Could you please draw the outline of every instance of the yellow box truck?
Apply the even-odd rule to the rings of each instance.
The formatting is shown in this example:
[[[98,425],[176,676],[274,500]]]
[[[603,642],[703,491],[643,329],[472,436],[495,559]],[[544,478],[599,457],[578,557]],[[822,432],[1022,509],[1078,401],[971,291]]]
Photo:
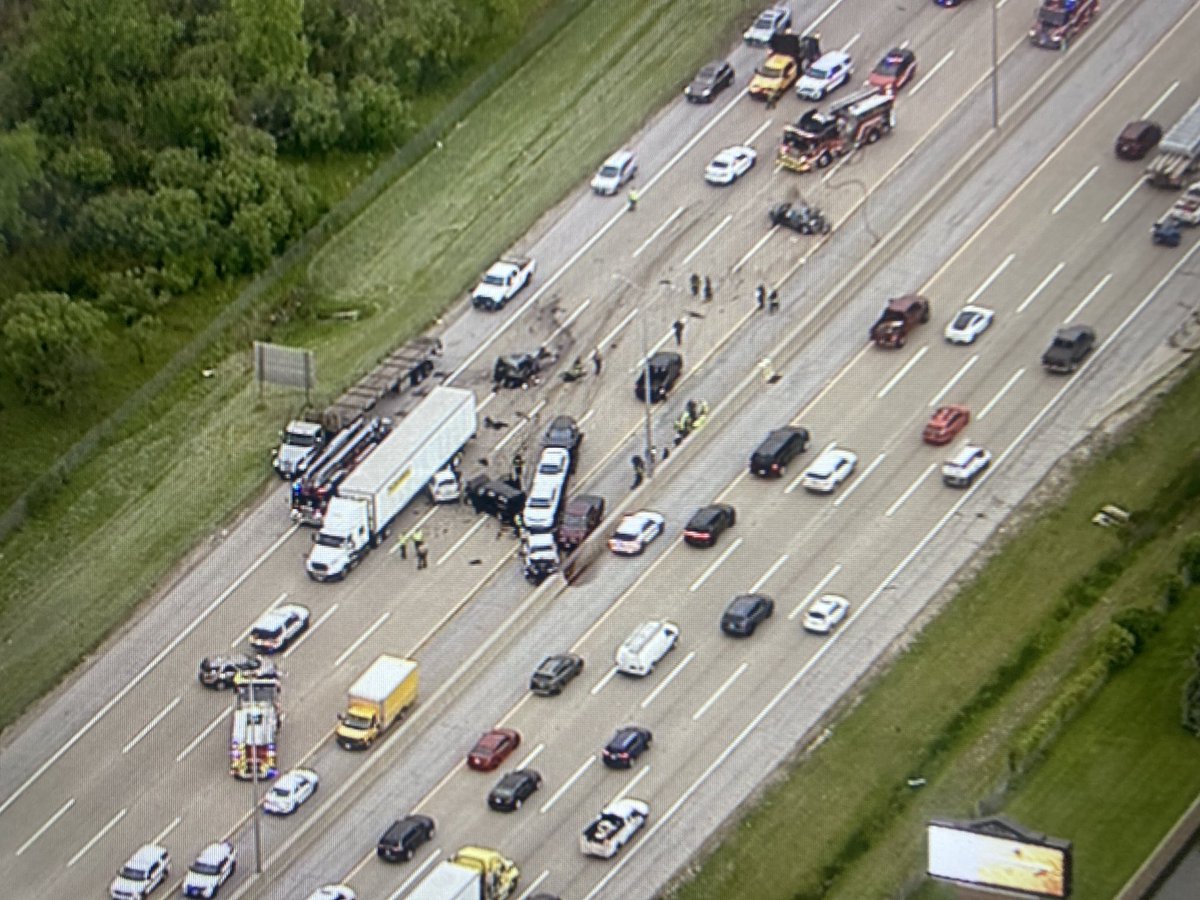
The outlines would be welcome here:
[[[418,688],[418,663],[413,660],[387,655],[380,655],[349,688],[347,711],[339,716],[340,723],[336,730],[336,740],[344,749],[365,749],[372,745],[394,722],[402,718],[416,700]]]

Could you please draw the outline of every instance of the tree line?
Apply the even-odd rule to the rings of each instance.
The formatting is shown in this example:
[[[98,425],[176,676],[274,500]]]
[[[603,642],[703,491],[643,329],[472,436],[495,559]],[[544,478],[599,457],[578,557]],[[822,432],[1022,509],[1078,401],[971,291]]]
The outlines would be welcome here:
[[[303,163],[330,153],[387,151],[403,142],[414,130],[412,103],[452,79],[483,43],[513,29],[520,0],[12,0],[0,8],[0,269],[0,352],[27,399],[60,406],[72,386],[96,364],[98,348],[115,333],[131,341],[141,360],[166,305],[201,286],[260,271],[323,212]]]

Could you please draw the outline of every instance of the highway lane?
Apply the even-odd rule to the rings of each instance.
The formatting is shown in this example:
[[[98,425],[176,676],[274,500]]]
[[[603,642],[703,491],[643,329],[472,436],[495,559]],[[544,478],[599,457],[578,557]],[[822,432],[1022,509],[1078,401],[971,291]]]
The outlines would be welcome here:
[[[596,717],[589,715],[586,723],[577,721],[564,728],[561,722],[554,722],[554,732],[561,732],[566,731],[570,733],[570,742],[573,748],[578,743],[589,744],[594,747],[599,744],[611,729],[612,725],[629,717],[620,715],[614,716],[604,715]],[[575,786],[584,782],[595,774],[598,779],[602,773],[598,773],[595,763],[584,770],[581,763],[579,768],[569,764],[565,767],[558,766],[562,770],[555,773],[560,778],[564,784],[570,782],[572,778],[576,777],[575,773],[580,773],[570,790],[575,791]],[[498,825],[494,825],[490,830],[494,833],[496,828],[502,828],[502,834],[492,834],[493,842],[505,846],[503,841],[508,840],[507,847],[516,855],[520,858],[519,850],[526,842],[526,834],[523,828],[515,840],[509,833],[510,826],[505,821]],[[1036,364],[1036,359],[1044,342],[1045,329],[1040,326],[1047,324],[1052,324],[1058,320],[1052,315],[1048,323],[1037,323],[1031,326],[1024,336],[1027,349],[1033,347],[1032,357]],[[1004,421],[992,416],[991,423],[1001,422],[1001,424],[1009,424],[1008,420],[1016,418],[1015,425],[1025,420],[1031,404],[1029,400],[1018,403],[1015,398],[1011,407],[1006,406],[996,407],[997,410],[1009,409],[1010,414]],[[601,646],[596,649],[595,653],[588,654],[589,660],[598,655],[602,660],[626,631],[628,623],[620,628],[614,628],[612,634],[606,635],[606,639],[598,642]],[[533,835],[527,839],[529,846],[534,848],[543,846],[547,833],[561,836],[564,831],[570,834],[570,829],[563,825],[557,823],[546,832],[541,829],[534,831]],[[1064,282],[1062,292],[1060,296],[1063,301],[1068,301],[1070,305],[1064,306],[1061,301],[1052,311],[1057,315],[1062,315],[1063,310],[1069,310],[1078,305],[1076,298],[1078,294],[1073,292],[1075,285]],[[466,804],[465,798],[457,795],[450,795],[445,801],[445,809],[452,810],[456,819],[461,819],[461,810]],[[642,709],[643,705],[648,705],[647,701],[655,702],[653,693],[639,694],[633,698],[626,697],[622,709],[626,712],[633,712],[633,700],[639,700],[638,707]],[[901,437],[911,441],[914,433],[913,428],[920,424],[920,415],[915,417],[908,416],[912,421],[904,421],[900,429]],[[482,792],[487,787],[479,785],[479,777],[471,773],[463,773],[463,777],[471,780],[472,788],[475,792],[477,805],[482,802]],[[1061,388],[1061,382],[1056,379],[1048,379],[1039,372],[1038,374],[1042,380],[1039,386],[1043,393],[1053,387],[1052,393],[1057,393]],[[709,609],[706,614],[708,618],[708,627],[711,628],[723,600],[729,596],[729,591],[735,589],[732,585],[722,596],[722,602]],[[651,588],[644,591],[644,593],[660,598],[655,602],[661,603],[661,598],[671,590],[670,585],[665,585],[657,591]],[[881,499],[877,496],[873,497],[867,491],[860,491],[860,495],[856,495],[855,503],[867,503],[872,499]],[[584,725],[594,721],[603,722],[586,733],[592,740],[580,740]],[[543,751],[539,756],[539,766],[545,774],[549,762],[548,751]],[[708,671],[702,666],[698,666],[696,662],[696,657],[690,657],[691,661],[687,663],[689,672]],[[554,849],[547,851],[556,858],[560,858],[563,854],[560,837],[559,843],[554,845]],[[470,832],[465,828],[463,840],[479,840],[480,831]],[[1021,210],[1018,220],[1021,225],[1021,230],[1027,230],[1027,211]],[[996,390],[1001,391],[1011,387],[1007,378],[1002,385],[998,382],[990,387]],[[486,822],[489,818],[494,821],[498,818],[494,814],[486,813],[480,805],[480,814]],[[1144,247],[1137,247],[1137,245],[1131,245],[1131,249],[1138,255],[1144,254]],[[695,629],[690,629],[686,623],[684,627],[685,641],[688,634],[695,633]],[[981,275],[988,272],[993,272],[997,269],[981,267],[979,271]],[[533,724],[543,730],[545,726],[544,720],[539,719]],[[602,691],[609,691],[608,683],[602,680],[597,684],[603,684]],[[641,785],[642,789],[650,783],[653,776],[649,776]],[[984,391],[983,396],[995,398],[996,394],[989,391]],[[951,352],[951,359],[953,354],[959,352],[959,348],[945,348]],[[444,841],[452,846],[456,842],[446,838],[443,830]],[[661,766],[655,767],[653,763],[654,756],[652,752],[652,766],[657,771],[661,771]],[[455,782],[452,778],[445,789],[450,791],[450,787]],[[672,576],[671,584],[675,584],[677,590],[678,580]],[[738,684],[739,690],[743,689],[745,683],[739,680]],[[682,680],[672,683],[670,687],[678,687]],[[665,681],[671,676],[659,674],[662,680]],[[1097,323],[1107,323],[1105,318],[1098,318]],[[902,404],[896,404],[896,408],[903,409],[907,407]],[[694,567],[690,565],[686,567],[689,573],[693,571]],[[538,867],[535,863],[530,872],[536,872]],[[1107,152],[1107,140],[1101,145]],[[705,703],[709,703],[713,695],[709,694]],[[756,533],[762,533],[766,528],[758,528]],[[920,448],[919,452],[925,453],[928,448]],[[894,494],[884,499],[895,502],[892,498]],[[542,746],[545,742],[539,739],[537,745]],[[662,740],[660,735],[659,745],[657,749],[661,749]],[[530,706],[523,706],[522,712],[528,710]],[[861,421],[861,417],[851,417],[856,421]],[[741,668],[740,664],[734,670],[735,674]],[[707,689],[715,679],[709,679],[710,684],[706,685]],[[1119,323],[1112,322],[1108,323],[1114,327]],[[582,812],[579,810],[573,810],[572,814]],[[646,724],[651,724],[651,722],[639,719]],[[579,886],[572,882],[571,888]],[[594,792],[603,795],[603,790]],[[871,483],[877,485],[882,482],[877,481]],[[728,682],[728,677],[733,677],[732,673],[724,680]],[[875,554],[869,554],[870,558],[874,558]],[[656,734],[660,734],[660,730],[656,728]],[[598,799],[595,805],[598,807],[600,801]],[[594,670],[591,677],[596,678]],[[994,337],[998,331],[988,337]],[[1005,348],[997,346],[1003,352]],[[684,704],[676,703],[676,707]],[[925,378],[926,382],[933,379]],[[1101,331],[1103,332],[1103,324],[1101,324]],[[685,654],[684,659],[690,659]],[[527,740],[533,741],[527,735]],[[882,489],[875,493],[882,493]],[[773,529],[777,533],[779,528]],[[680,617],[680,621],[687,621]],[[364,869],[361,875],[366,874]],[[861,563],[862,559],[855,561]],[[747,670],[742,670],[743,675]],[[696,711],[705,707],[701,706]],[[1001,355],[1007,355],[1006,351]],[[911,506],[905,510],[911,510]],[[548,781],[552,780],[548,775]],[[554,805],[558,806],[558,800]],[[746,583],[742,582],[743,588]],[[738,674],[739,679],[743,676]],[[1040,399],[1050,399],[1048,398],[1036,398]],[[660,608],[656,605],[654,609]],[[945,492],[939,487],[943,492],[943,497]],[[874,514],[878,516],[878,511]],[[639,618],[635,615],[634,619]],[[709,709],[714,708],[710,705]],[[525,813],[529,812],[528,808]],[[1113,133],[1109,130],[1109,134]]]
[[[345,600],[347,606],[354,605],[369,606],[369,600],[383,600],[385,603],[388,597],[386,585],[378,585],[384,589],[374,594],[365,587],[360,590],[354,590],[355,597]],[[374,622],[378,621],[378,615],[371,615],[369,609],[362,622],[356,624],[361,635],[361,628],[370,627]],[[346,645],[344,641],[336,646],[327,648],[330,654],[334,652],[344,653]],[[156,708],[146,709],[146,717],[142,721],[151,720],[151,715],[157,715]],[[289,697],[294,693],[291,689],[295,686],[289,680]],[[265,597],[260,598],[264,603],[269,602],[271,598]],[[356,573],[355,578],[364,573],[366,570],[365,566],[362,572]],[[337,612],[339,615],[343,607],[340,602]],[[340,693],[341,688],[340,686],[332,693],[336,694]],[[192,655],[189,665],[193,663],[195,657]],[[300,587],[305,587],[304,581],[300,581]],[[220,739],[215,739],[217,744],[221,743]],[[353,578],[350,587],[355,583]],[[331,622],[340,620],[330,619]],[[689,332],[689,341],[692,339]],[[336,702],[332,708],[336,708]],[[359,599],[364,602],[358,603]],[[370,659],[369,655],[364,658]],[[381,631],[380,635],[382,638],[383,634]],[[320,729],[315,732],[319,734]],[[307,701],[307,696],[302,693],[302,696],[306,696]],[[184,670],[188,669],[185,665]],[[327,630],[322,633],[328,633]],[[309,704],[306,701],[305,705]],[[291,734],[287,736],[290,738]]]

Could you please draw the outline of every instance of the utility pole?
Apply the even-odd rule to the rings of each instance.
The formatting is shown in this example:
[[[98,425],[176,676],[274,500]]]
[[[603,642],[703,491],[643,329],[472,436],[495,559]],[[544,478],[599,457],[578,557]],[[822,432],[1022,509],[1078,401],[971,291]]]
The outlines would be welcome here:
[[[998,41],[997,24],[999,0],[992,0],[991,7],[991,53],[992,61],[991,82],[992,104],[992,128],[998,131],[999,125],[998,67]]]

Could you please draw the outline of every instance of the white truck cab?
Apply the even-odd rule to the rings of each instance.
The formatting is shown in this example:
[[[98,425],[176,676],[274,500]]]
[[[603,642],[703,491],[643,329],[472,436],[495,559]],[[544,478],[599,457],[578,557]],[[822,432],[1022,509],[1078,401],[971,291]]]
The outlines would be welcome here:
[[[280,446],[273,451],[273,466],[279,477],[290,479],[299,477],[305,473],[309,465],[316,457],[324,443],[325,433],[323,427],[317,423],[299,420],[294,420],[288,424],[280,435],[281,441]]]
[[[462,494],[460,477],[453,467],[447,467],[435,473],[430,480],[429,487],[431,498],[434,503],[445,503],[458,501]]]
[[[319,581],[334,580],[345,576],[370,546],[371,532],[366,505],[361,501],[335,496],[330,502],[322,527],[313,538],[313,545],[306,563],[306,570],[313,579]]]

